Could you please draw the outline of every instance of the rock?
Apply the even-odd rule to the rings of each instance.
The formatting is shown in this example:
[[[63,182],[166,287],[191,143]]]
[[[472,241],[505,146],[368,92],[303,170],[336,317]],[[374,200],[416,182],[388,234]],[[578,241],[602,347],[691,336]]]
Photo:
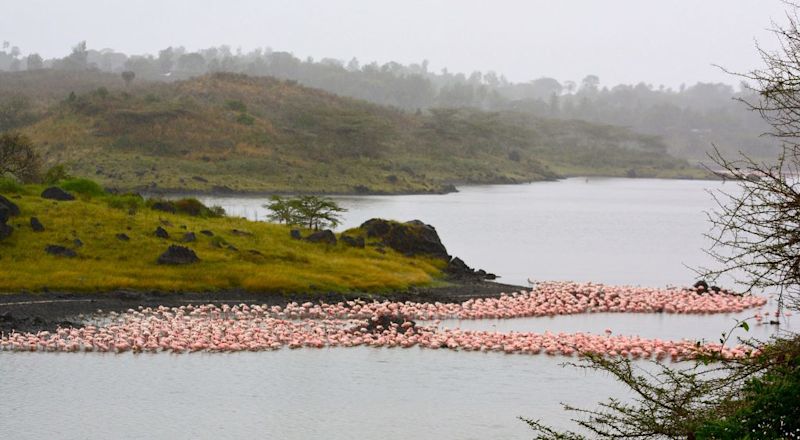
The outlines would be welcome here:
[[[197,238],[196,239],[196,234],[193,232],[188,232],[183,235],[183,236],[181,240],[183,242],[187,242],[185,243],[191,242],[195,242]]]
[[[302,239],[302,235],[299,229],[293,229],[290,231],[290,235],[292,239],[294,239],[298,240]]]
[[[13,231],[12,227],[4,223],[0,223],[0,240],[7,238],[11,235]]]
[[[434,227],[417,220],[405,223],[392,222],[381,219],[371,219],[360,226],[366,232],[368,237],[381,238],[382,242],[394,250],[410,256],[422,254],[449,260],[450,258]]]
[[[52,255],[65,257],[69,258],[73,258],[77,256],[77,254],[74,250],[58,245],[47,245],[45,248],[45,252]]]
[[[252,236],[254,235],[250,232],[242,230],[234,229],[230,231],[233,235],[242,236]]]
[[[33,231],[36,232],[42,232],[46,229],[44,227],[37,217],[31,217],[30,220],[30,225]]]
[[[158,264],[167,265],[181,265],[194,263],[200,261],[194,251],[186,247],[177,245],[171,245],[165,252],[158,257],[157,262]]]
[[[79,239],[77,238],[73,240],[73,245],[76,247],[81,247],[83,246],[83,242]]]
[[[11,217],[9,208],[3,205],[0,205],[0,223],[6,223],[9,219]]]
[[[60,201],[66,201],[75,200],[75,197],[71,194],[57,187],[49,187],[42,192],[41,195],[42,198]]]
[[[365,241],[363,237],[353,237],[346,235],[341,235],[340,240],[349,246],[354,247],[361,248],[365,248]]]
[[[7,208],[8,217],[11,217],[20,215],[20,211],[19,207],[4,196],[0,195],[0,210],[3,207]]]
[[[337,241],[335,234],[330,230],[321,230],[313,233],[304,239],[313,243],[323,243],[331,245],[336,245]]]
[[[153,211],[154,210],[171,213],[176,213],[177,211],[176,207],[175,207],[174,203],[167,201],[158,201],[153,203],[150,207]]]
[[[367,324],[357,327],[356,331],[360,333],[363,328],[369,333],[375,333],[380,334],[384,331],[389,329],[392,327],[396,327],[397,332],[403,334],[409,329],[413,329],[416,324],[414,321],[408,320],[400,316],[380,315],[375,320],[371,319],[367,321]]]
[[[192,176],[192,179],[199,182],[208,183],[208,180],[200,176]]]
[[[368,237],[382,237],[388,233],[390,229],[390,222],[382,219],[374,218],[376,219],[371,219],[363,223],[360,227],[362,229],[366,232]]]
[[[212,231],[208,230],[201,230],[200,233],[207,236],[212,237],[214,236],[214,233]]]
[[[169,239],[169,234],[163,227],[159,226],[158,226],[154,232],[154,235],[159,238],[165,239]]]
[[[127,234],[123,233],[119,233],[115,236],[118,240],[123,241],[130,241],[130,237]]]

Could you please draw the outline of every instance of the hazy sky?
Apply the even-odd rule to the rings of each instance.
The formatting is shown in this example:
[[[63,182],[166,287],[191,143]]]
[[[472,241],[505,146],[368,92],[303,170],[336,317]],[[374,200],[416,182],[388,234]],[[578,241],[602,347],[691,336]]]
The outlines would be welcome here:
[[[86,40],[90,48],[99,49],[108,47],[128,53],[154,53],[169,45],[182,45],[191,50],[224,44],[248,50],[265,46],[294,53],[297,57],[334,58],[346,60],[415,62],[427,59],[436,71],[446,66],[450,71],[463,72],[494,70],[517,82],[544,76],[577,80],[590,73],[598,75],[603,85],[644,81],[656,85],[676,86],[683,82],[710,81],[738,82],[711,65],[716,63],[735,70],[746,70],[759,66],[754,40],[766,47],[775,47],[773,36],[767,32],[771,19],[784,23],[783,4],[778,0],[519,0],[476,1],[472,0],[229,0],[225,1],[195,0],[120,1],[116,0],[0,0],[0,38],[20,47],[23,53],[37,52],[46,57],[63,56],[79,40]]]

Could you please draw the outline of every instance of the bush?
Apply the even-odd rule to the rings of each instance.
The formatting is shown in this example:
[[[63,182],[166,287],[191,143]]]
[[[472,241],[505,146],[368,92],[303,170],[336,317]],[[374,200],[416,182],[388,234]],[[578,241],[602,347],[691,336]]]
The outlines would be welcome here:
[[[74,178],[67,171],[64,165],[59,164],[49,168],[45,175],[43,179],[43,183],[50,185],[54,185],[63,180],[66,180]]]
[[[115,209],[124,210],[130,212],[135,212],[144,205],[144,199],[141,195],[133,193],[128,194],[114,195],[108,195],[108,206]]]
[[[179,213],[197,217],[204,217],[208,218],[221,217],[225,215],[224,209],[218,206],[208,207],[198,200],[194,198],[186,198],[178,200],[170,201],[159,199],[151,199],[147,201],[147,205],[153,209],[173,213]]]
[[[251,116],[245,113],[241,113],[237,118],[236,121],[241,124],[246,125],[253,125],[255,121],[255,119]]]
[[[106,194],[104,189],[98,184],[92,180],[81,178],[72,178],[74,179],[63,180],[59,185],[63,190],[92,197],[100,197]]]
[[[0,177],[0,193],[17,193],[17,194],[25,192],[24,186],[14,180],[10,178],[6,178]]]

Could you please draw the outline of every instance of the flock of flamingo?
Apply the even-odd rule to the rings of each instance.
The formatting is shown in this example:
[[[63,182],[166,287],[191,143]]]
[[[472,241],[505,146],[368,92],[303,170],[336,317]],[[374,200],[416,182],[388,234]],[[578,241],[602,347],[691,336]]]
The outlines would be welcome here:
[[[716,354],[727,358],[753,356],[759,350],[740,345],[730,346],[713,343],[698,344],[690,340],[674,341],[615,335],[607,328],[603,334],[573,333],[492,332],[441,328],[441,319],[501,319],[589,313],[670,313],[693,314],[731,313],[766,306],[767,298],[672,288],[662,289],[569,282],[542,282],[530,290],[492,298],[471,299],[460,303],[429,303],[356,300],[331,304],[319,302],[291,303],[285,306],[253,305],[193,305],[130,309],[123,313],[99,313],[87,319],[88,324],[81,328],[59,328],[52,332],[0,334],[0,351],[117,352],[224,352],[273,350],[287,347],[291,349],[358,346],[442,349],[570,356],[590,353],[611,356],[681,360],[694,358],[702,354]],[[761,321],[761,313],[756,313],[756,320]]]

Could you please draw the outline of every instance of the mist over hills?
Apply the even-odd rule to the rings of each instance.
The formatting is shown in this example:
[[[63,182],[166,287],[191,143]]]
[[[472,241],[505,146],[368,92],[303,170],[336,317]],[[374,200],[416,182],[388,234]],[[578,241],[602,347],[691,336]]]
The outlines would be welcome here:
[[[6,127],[22,131],[33,140],[48,163],[65,163],[77,174],[89,176],[112,188],[160,191],[324,192],[329,193],[389,193],[449,191],[454,183],[508,183],[541,180],[576,174],[696,177],[703,173],[666,153],[666,145],[657,138],[618,127],[542,118],[520,111],[491,112],[467,108],[439,108],[413,113],[299,85],[296,81],[221,72],[172,82],[136,80],[127,86],[120,76],[94,70],[80,72],[45,69],[0,74],[0,98],[22,100],[15,113],[6,113]]]
[[[287,52],[259,49],[246,53],[223,46],[190,52],[181,47],[169,47],[153,55],[129,55],[108,49],[94,50],[81,43],[63,58],[43,60],[36,54],[23,55],[18,48],[0,50],[0,70],[19,70],[45,68],[75,72],[90,69],[117,74],[126,71],[135,73],[134,82],[145,80],[169,82],[215,72],[231,72],[293,80],[310,87],[317,88],[342,96],[355,98],[412,112],[436,108],[472,108],[496,111],[512,110],[552,119],[578,120],[627,127],[639,133],[661,136],[671,153],[692,160],[704,159],[712,144],[727,152],[743,152],[758,157],[770,156],[777,150],[775,140],[761,135],[769,129],[757,114],[748,111],[736,98],[747,98],[750,94],[745,84],[735,88],[726,84],[699,83],[681,87],[676,90],[643,82],[629,85],[603,86],[600,78],[589,74],[579,81],[561,81],[545,77],[517,83],[510,82],[501,74],[494,72],[453,73],[446,70],[430,72],[427,61],[405,65],[397,63],[362,63],[355,58],[348,61],[327,58],[302,60]],[[81,90],[80,79],[74,86]],[[104,88],[114,81],[109,78]]]

